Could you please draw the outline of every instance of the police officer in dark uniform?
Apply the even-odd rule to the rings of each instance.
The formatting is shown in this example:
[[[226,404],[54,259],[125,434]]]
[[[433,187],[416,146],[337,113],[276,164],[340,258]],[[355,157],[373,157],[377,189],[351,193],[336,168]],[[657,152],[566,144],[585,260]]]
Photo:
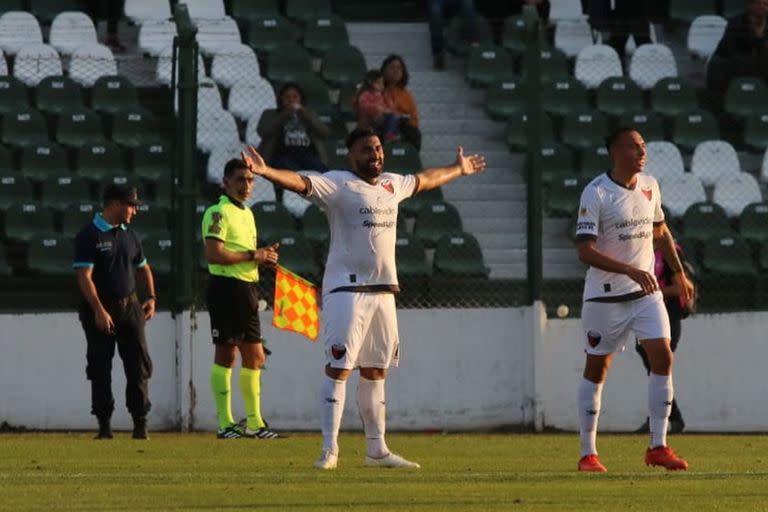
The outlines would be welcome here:
[[[128,185],[112,184],[103,193],[104,211],[96,214],[93,221],[79,232],[75,240],[75,254],[73,266],[77,273],[77,283],[83,299],[79,312],[87,343],[87,377],[91,382],[91,412],[97,417],[99,425],[98,439],[112,439],[110,419],[114,409],[114,400],[111,387],[112,362],[116,346],[123,362],[126,378],[126,402],[134,422],[133,439],[147,439],[146,416],[151,406],[148,396],[148,380],[151,375],[152,367],[145,336],[145,322],[154,316],[156,301],[153,274],[146,260],[138,237],[128,226],[140,203],[135,188]],[[144,293],[143,302],[137,296],[137,282]]]

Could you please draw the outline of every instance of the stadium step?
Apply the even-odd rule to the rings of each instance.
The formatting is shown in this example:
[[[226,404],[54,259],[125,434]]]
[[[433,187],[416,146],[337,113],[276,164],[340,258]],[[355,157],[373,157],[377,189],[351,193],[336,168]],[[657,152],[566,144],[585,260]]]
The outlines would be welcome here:
[[[486,119],[462,119],[457,117],[455,120],[437,119],[425,119],[420,122],[420,128],[423,133],[427,133],[435,135],[475,135],[488,136],[498,138],[503,136],[505,132],[505,123],[493,121]]]
[[[511,217],[520,216],[525,217],[526,209],[526,205],[525,201],[498,200],[459,200],[450,202],[459,209],[462,219],[473,217]]]
[[[466,200],[497,200],[502,201],[512,199],[519,201],[525,201],[526,197],[525,192],[525,186],[521,185],[500,184],[496,185],[490,184],[477,184],[458,181],[444,186],[443,193],[446,199],[451,202]]]
[[[424,122],[434,122],[439,121],[441,122],[452,121],[456,119],[460,119],[464,121],[481,120],[487,121],[489,119],[486,113],[481,107],[467,104],[434,103],[428,102],[419,105],[419,113]]]
[[[423,133],[422,138],[422,144],[424,149],[437,150],[453,150],[462,145],[466,153],[484,153],[489,150],[501,151],[506,148],[503,138],[503,134],[499,134],[491,137],[471,134],[467,135],[459,134],[446,135]]]
[[[465,104],[478,106],[483,104],[485,97],[485,91],[470,89],[467,87],[433,86],[426,84],[409,87],[418,105],[426,103],[456,103],[458,97]]]
[[[483,247],[487,249],[502,249],[509,248],[522,249],[526,247],[526,238],[524,234],[514,233],[503,233],[495,232],[485,233],[481,232],[479,233],[475,233],[475,236]]]

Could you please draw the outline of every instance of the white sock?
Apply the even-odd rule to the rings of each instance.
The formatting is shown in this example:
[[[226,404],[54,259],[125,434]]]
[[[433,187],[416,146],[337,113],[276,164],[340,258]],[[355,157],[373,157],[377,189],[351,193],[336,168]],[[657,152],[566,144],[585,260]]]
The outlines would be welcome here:
[[[369,380],[360,376],[357,390],[357,401],[360,414],[363,422],[367,445],[367,456],[378,458],[388,455],[389,451],[385,441],[386,419],[385,390],[385,380]]]
[[[320,393],[321,409],[321,427],[323,438],[323,450],[329,450],[334,453],[338,454],[339,450],[338,445],[338,436],[345,403],[346,387],[346,381],[338,380],[333,379],[327,376],[323,376]]]
[[[651,373],[649,377],[648,399],[649,403],[649,423],[651,438],[651,447],[666,446],[667,429],[673,396],[673,385],[671,375],[659,375]]]
[[[603,383],[594,383],[584,378],[583,377],[578,387],[578,407],[580,430],[581,457],[592,454],[597,454],[596,445],[596,439],[598,420],[600,412]]]

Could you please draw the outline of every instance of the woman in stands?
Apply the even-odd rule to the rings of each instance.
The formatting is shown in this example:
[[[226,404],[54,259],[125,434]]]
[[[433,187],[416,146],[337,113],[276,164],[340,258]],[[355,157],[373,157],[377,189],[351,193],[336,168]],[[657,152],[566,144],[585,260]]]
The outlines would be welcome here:
[[[412,95],[406,88],[409,76],[406,66],[401,56],[393,54],[385,58],[381,66],[385,87],[384,94],[393,106],[396,114],[400,116],[399,130],[401,139],[412,144],[420,151],[421,145],[421,133],[419,129],[419,118],[416,103]]]

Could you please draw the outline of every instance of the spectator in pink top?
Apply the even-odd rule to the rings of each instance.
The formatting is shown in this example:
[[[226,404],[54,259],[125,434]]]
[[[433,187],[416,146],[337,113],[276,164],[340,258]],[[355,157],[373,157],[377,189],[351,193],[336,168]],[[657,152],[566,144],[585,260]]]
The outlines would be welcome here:
[[[373,128],[384,142],[388,142],[398,138],[398,125],[399,119],[390,100],[383,94],[384,88],[384,76],[379,70],[370,70],[366,74],[360,89],[356,97],[354,106],[357,113],[358,128]]]

